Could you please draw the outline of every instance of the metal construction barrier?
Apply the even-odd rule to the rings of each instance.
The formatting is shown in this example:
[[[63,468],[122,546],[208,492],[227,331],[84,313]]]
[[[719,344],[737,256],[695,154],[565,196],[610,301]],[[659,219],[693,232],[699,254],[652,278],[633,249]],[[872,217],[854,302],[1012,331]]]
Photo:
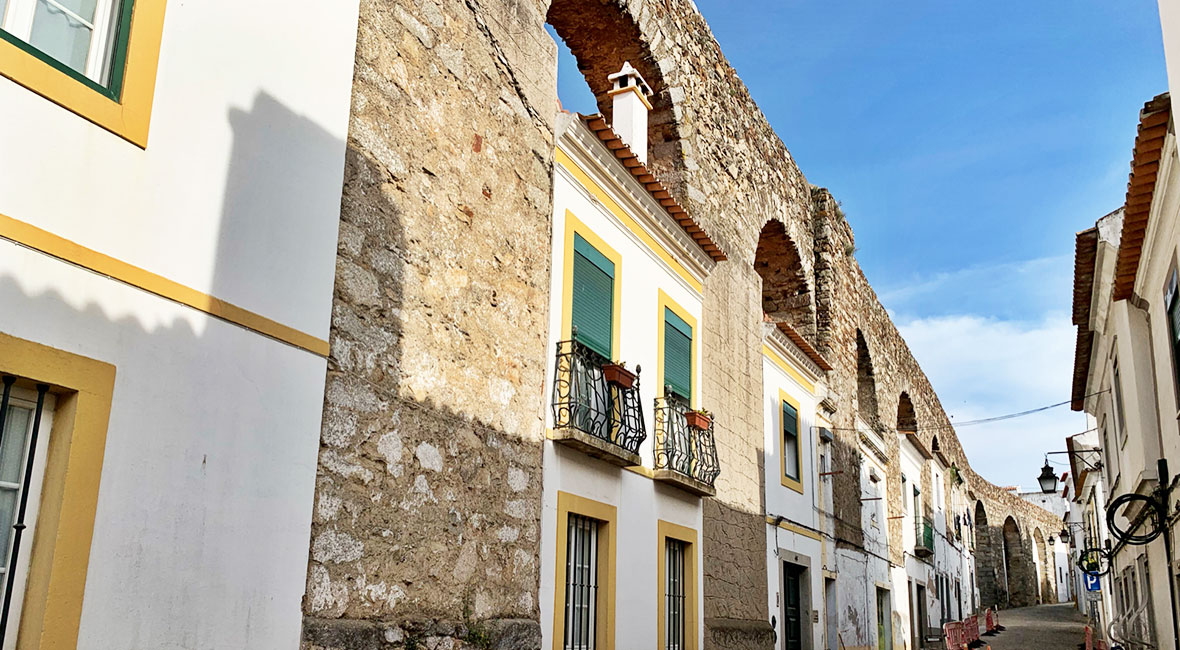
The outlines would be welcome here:
[[[980,643],[980,639],[978,621],[978,615],[972,615],[965,618],[963,622],[964,630],[964,642],[971,648],[977,647]]]
[[[944,633],[946,640],[946,650],[963,650],[966,646],[964,639],[964,627],[962,622],[949,622],[944,625]]]

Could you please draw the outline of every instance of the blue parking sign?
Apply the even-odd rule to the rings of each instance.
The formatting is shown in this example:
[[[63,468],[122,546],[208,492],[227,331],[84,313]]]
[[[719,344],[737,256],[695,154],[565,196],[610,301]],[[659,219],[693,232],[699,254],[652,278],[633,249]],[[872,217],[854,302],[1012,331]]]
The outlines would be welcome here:
[[[1086,590],[1094,592],[1096,591],[1100,591],[1100,581],[1098,575],[1089,573],[1084,573]]]

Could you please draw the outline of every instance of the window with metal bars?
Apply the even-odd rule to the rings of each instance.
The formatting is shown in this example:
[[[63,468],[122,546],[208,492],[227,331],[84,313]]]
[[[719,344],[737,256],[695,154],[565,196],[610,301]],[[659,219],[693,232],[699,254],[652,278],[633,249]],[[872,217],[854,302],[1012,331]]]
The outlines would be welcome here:
[[[686,612],[687,594],[685,568],[685,560],[688,544],[681,540],[666,538],[665,563],[665,574],[666,578],[665,593],[665,650],[685,650],[686,630]]]
[[[23,593],[27,575],[29,552],[22,544],[31,541],[40,499],[28,497],[40,493],[54,401],[45,384],[38,384],[34,387],[17,386],[17,377],[6,375],[0,378],[0,522],[0,580],[3,586],[3,599],[0,605],[0,648],[9,648],[16,635],[9,631],[9,623],[20,620],[21,599],[13,596]]]
[[[598,606],[598,537],[600,521],[570,512],[568,520],[566,567],[564,645],[564,650],[594,650],[596,645]]]

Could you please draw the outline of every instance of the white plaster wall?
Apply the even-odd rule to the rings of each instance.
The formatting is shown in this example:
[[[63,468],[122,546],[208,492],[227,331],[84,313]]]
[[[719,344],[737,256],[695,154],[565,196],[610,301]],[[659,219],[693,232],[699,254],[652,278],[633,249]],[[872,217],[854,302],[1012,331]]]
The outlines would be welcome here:
[[[818,399],[765,355],[763,361],[764,439],[766,478],[766,510],[769,516],[783,516],[791,521],[818,530],[817,496],[818,484],[816,473],[817,453],[815,421]],[[802,494],[783,485],[779,476],[782,466],[782,407],[779,393],[780,389],[799,403],[800,479],[804,487]]]
[[[167,3],[148,146],[142,149],[0,76],[0,212],[326,340],[328,336],[345,141],[349,114],[358,7],[356,0],[333,3],[330,12],[316,2],[206,0]]]
[[[1170,90],[1180,92],[1180,3],[1175,0],[1158,0],[1159,11],[1164,49]]]
[[[543,458],[543,493],[540,604],[543,647],[552,647],[557,548],[557,494],[562,491],[616,506],[618,518],[616,568],[615,648],[655,647],[657,642],[658,602],[657,565],[658,539],[657,522],[661,519],[697,530],[697,639],[703,643],[702,511],[701,498],[546,440]],[[664,319],[658,308],[658,290],[662,290],[701,323],[701,297],[598,203],[588,199],[571,180],[558,172],[555,176],[551,287],[563,287],[565,215],[567,209],[623,258],[616,272],[616,286],[621,289],[620,340],[615,360],[625,360],[632,371],[640,365],[640,393],[648,436],[639,451],[644,467],[654,467],[654,401],[657,391],[658,335]],[[562,297],[560,290],[551,292],[549,349],[554,350],[561,331]],[[701,327],[695,330],[697,358],[694,375],[694,392],[700,391]],[[555,359],[551,353],[547,363],[546,396],[551,394]],[[547,426],[552,427],[552,411],[546,408]],[[700,405],[716,412],[725,405]]]
[[[116,365],[116,378],[78,644],[80,650],[119,648],[225,648],[290,650],[298,645],[326,361],[316,356],[5,241],[0,243],[0,332]]]

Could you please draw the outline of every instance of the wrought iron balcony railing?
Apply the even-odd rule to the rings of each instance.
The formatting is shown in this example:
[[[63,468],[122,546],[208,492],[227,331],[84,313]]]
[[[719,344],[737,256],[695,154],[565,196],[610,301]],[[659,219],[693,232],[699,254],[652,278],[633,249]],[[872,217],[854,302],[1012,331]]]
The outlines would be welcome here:
[[[556,439],[564,440],[590,454],[616,464],[625,466],[642,464],[638,454],[639,445],[647,438],[639,392],[639,380],[636,374],[633,385],[627,386],[606,380],[603,369],[610,361],[575,339],[558,342],[552,406]]]
[[[916,519],[915,524],[915,554],[924,557],[933,555],[934,551],[934,528],[932,519],[928,517],[921,517]]]
[[[654,458],[657,475],[668,472],[687,478],[690,482],[672,481],[698,494],[709,495],[715,493],[713,486],[720,472],[714,440],[712,418],[708,422],[708,427],[701,429],[689,426],[687,415],[693,410],[685,401],[675,396],[657,398],[655,406],[655,443]]]

